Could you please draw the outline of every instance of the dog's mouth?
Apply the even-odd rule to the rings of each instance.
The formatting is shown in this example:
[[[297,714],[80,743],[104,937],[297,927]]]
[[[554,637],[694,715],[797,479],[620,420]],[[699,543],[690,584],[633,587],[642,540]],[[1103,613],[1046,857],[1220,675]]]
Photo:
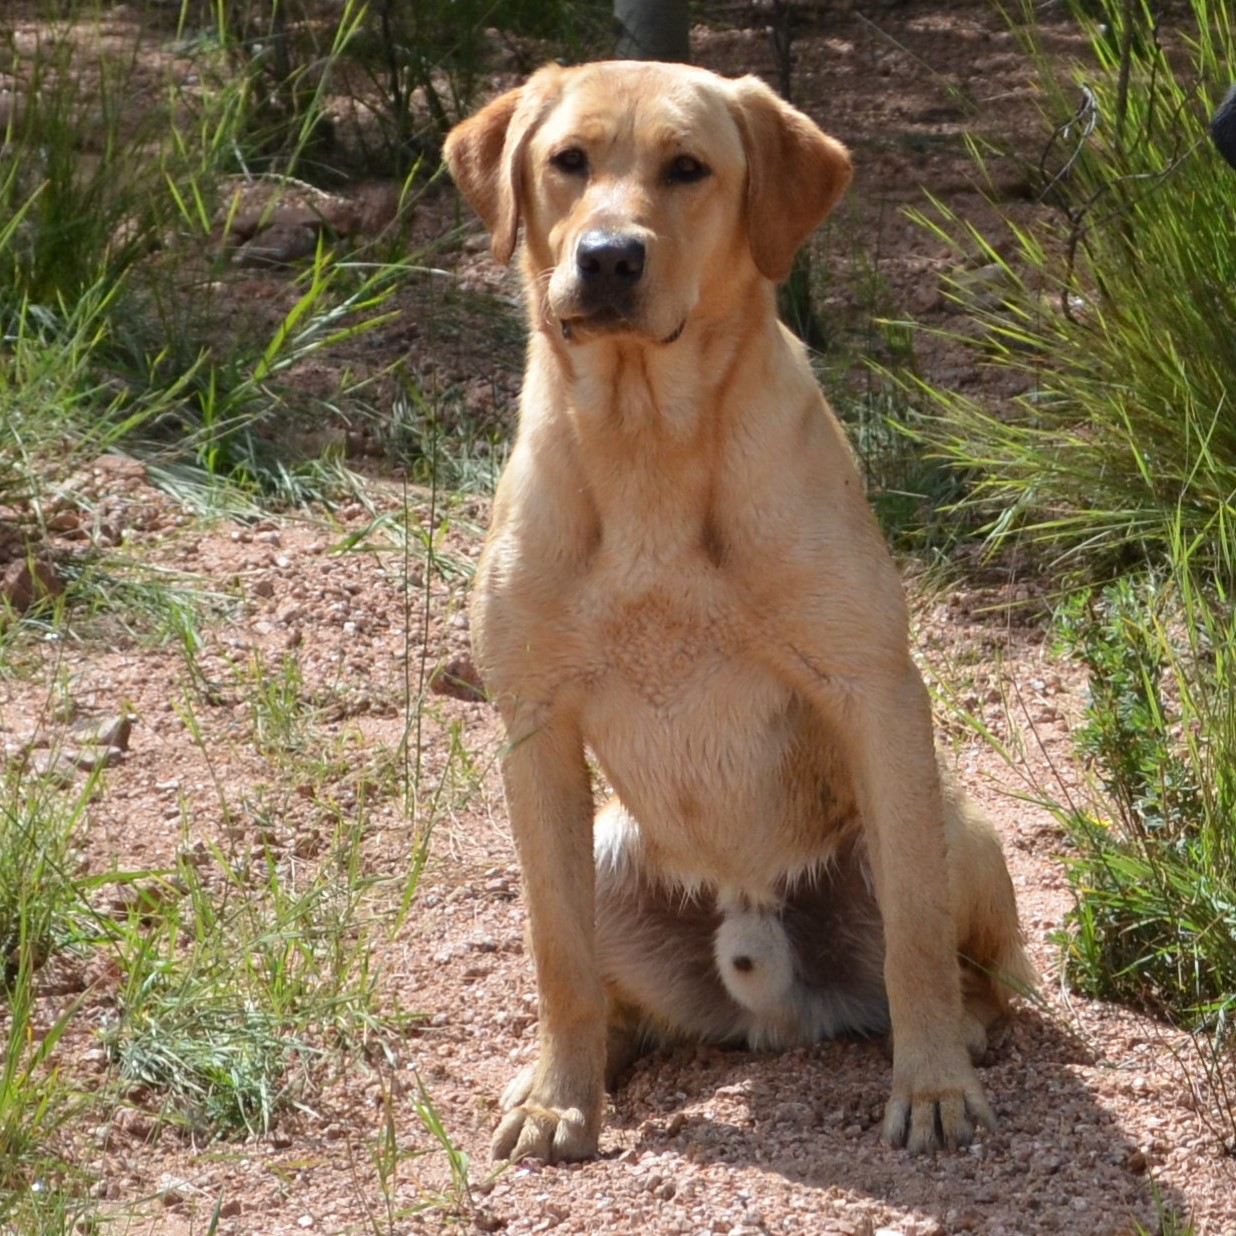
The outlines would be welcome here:
[[[585,337],[603,335],[634,334],[646,336],[650,334],[618,313],[606,312],[583,316],[559,319],[561,335],[566,342],[581,342]],[[685,317],[672,332],[661,338],[652,337],[658,346],[667,346],[676,342],[684,333],[687,323]]]

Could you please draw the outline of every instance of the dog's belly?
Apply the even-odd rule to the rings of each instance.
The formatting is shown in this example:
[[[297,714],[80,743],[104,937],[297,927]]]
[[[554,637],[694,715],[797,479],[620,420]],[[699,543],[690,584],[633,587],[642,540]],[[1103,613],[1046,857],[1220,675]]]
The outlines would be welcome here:
[[[853,814],[845,785],[837,785],[831,741],[807,703],[744,650],[736,624],[720,620],[691,622],[661,611],[655,636],[632,623],[630,611],[610,626],[606,665],[591,676],[582,718],[585,738],[622,803],[638,825],[647,862],[662,875],[691,887],[702,884],[763,899],[801,872],[827,862]]]

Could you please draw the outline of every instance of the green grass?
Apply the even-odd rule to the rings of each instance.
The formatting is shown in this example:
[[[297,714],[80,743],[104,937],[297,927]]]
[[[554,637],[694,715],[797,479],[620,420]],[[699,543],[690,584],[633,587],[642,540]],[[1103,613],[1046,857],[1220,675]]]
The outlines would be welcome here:
[[[0,813],[0,934],[4,963],[0,1023],[5,1052],[0,1077],[0,1220],[34,1236],[90,1215],[89,1176],[79,1158],[80,1127],[105,1122],[121,1106],[138,1106],[158,1137],[201,1146],[221,1139],[265,1137],[289,1111],[312,1106],[325,1080],[345,1068],[370,1069],[393,1054],[421,1013],[380,992],[374,954],[411,914],[435,819],[446,818],[474,792],[480,771],[459,730],[443,724],[445,760],[434,776],[420,767],[421,743],[405,768],[390,751],[373,752],[348,731],[325,730],[329,700],[308,688],[291,657],[274,666],[255,656],[236,663],[226,689],[246,704],[247,727],[233,734],[225,766],[232,771],[259,756],[262,766],[240,779],[221,765],[220,726],[189,676],[180,708],[187,742],[196,745],[215,787],[219,840],[202,842],[188,827],[205,809],[184,812],[185,833],[173,865],[162,871],[93,870],[79,853],[92,801],[106,793],[107,772],[98,772],[72,786],[10,763]],[[430,1208],[462,1212],[470,1206],[468,1165],[422,1086],[406,1112],[425,1129],[423,1140],[400,1133],[389,1177],[376,1169],[383,1147],[372,1147],[377,1184],[394,1216]],[[118,978],[97,1038],[106,1051],[107,1073],[86,1085],[60,1051],[68,1035],[77,1054],[100,1012],[88,994],[49,1006],[37,983],[48,965],[70,957],[78,967],[101,957]],[[368,842],[374,812],[407,797],[414,803],[407,853],[374,855]],[[430,1155],[446,1164],[449,1187],[429,1186],[409,1210],[407,1176],[395,1168]],[[54,744],[71,714],[72,687],[65,682],[48,698],[46,730]]]
[[[402,1015],[391,1009],[379,1023],[367,935],[356,928],[371,883],[362,875],[359,851],[364,825],[363,814],[323,841],[324,855],[307,876],[297,876],[272,837],[258,855],[192,851],[160,887],[156,903],[138,901],[110,942],[123,976],[116,1017],[103,1038],[120,1078],[151,1090],[163,1120],[186,1129],[199,1139],[270,1133],[282,1111],[312,1090],[313,1060],[324,1052],[398,1027]]]
[[[276,442],[272,427],[357,416],[370,400],[381,373],[344,373],[340,390],[312,396],[295,375],[312,357],[354,346],[360,336],[390,321],[392,296],[422,273],[417,252],[395,253],[396,240],[364,243],[326,236],[296,272],[281,320],[235,320],[249,313],[235,286],[242,277],[221,245],[219,216],[234,176],[252,177],[253,82],[224,72],[233,36],[219,7],[211,37],[180,44],[164,19],[134,25],[132,43],[123,51],[93,49],[89,36],[105,10],[90,3],[44,12],[46,23],[63,37],[41,41],[32,54],[12,45],[12,73],[30,87],[4,133],[8,153],[0,178],[0,310],[6,356],[0,380],[0,500],[21,502],[38,531],[44,496],[83,463],[116,446],[158,462],[170,481],[189,467],[211,481],[297,503],[352,482],[331,461],[298,457]],[[360,9],[350,4],[317,66],[305,117],[266,182],[276,201],[322,108],[325,85],[356,35]],[[198,89],[182,75],[151,84],[149,61],[173,49],[191,60],[210,89]],[[406,219],[422,189],[407,183],[397,215]]]
[[[31,1232],[55,1231],[76,1210],[72,1198],[81,1174],[64,1147],[64,1129],[87,1109],[85,1096],[72,1081],[59,1075],[56,1049],[73,1021],[81,1000],[68,1002],[49,1022],[41,1014],[35,985],[37,972],[57,953],[88,951],[97,935],[83,897],[74,848],[97,777],[91,777],[75,792],[65,792],[50,778],[29,774],[11,762],[6,770],[0,801],[0,1010],[0,1044],[0,1222],[10,1221]]]
[[[474,804],[490,770],[456,717],[431,697],[430,605],[455,604],[473,566],[447,539],[476,522],[469,495],[490,490],[505,455],[503,408],[479,418],[467,387],[432,373],[343,366],[398,304],[425,323],[436,360],[490,348],[497,372],[517,368],[522,339],[511,305],[449,289],[425,253],[400,253],[400,236],[369,247],[330,236],[287,277],[288,296],[269,318],[236,310],[235,269],[211,247],[228,177],[259,172],[336,183],[359,147],[344,148],[323,101],[343,86],[374,105],[382,164],[405,176],[401,219],[415,207],[444,126],[473,104],[491,52],[481,28],[457,23],[458,5],[347,5],[324,26],[302,21],[300,7],[238,3],[146,22],[141,37],[192,61],[200,89],[166,80],[139,125],[124,113],[138,54],[114,56],[98,74],[74,73],[72,39],[49,42],[48,60],[14,65],[43,89],[8,129],[0,192],[0,501],[36,549],[73,473],[108,449],[141,454],[150,479],[182,503],[190,536],[223,517],[246,521],[309,504],[325,528],[340,501],[368,504],[368,521],[335,526],[329,554],[372,554],[419,591],[423,626],[406,601],[402,741],[377,754],[348,726],[349,682],[316,682],[300,652],[221,651],[214,634],[244,603],[234,586],[166,571],[135,545],[99,545],[55,560],[66,591],[24,614],[0,614],[0,684],[46,683],[43,728],[62,742],[75,697],[68,650],[175,651],[172,726],[211,792],[178,802],[183,843],[164,871],[127,871],[77,852],[111,772],[65,785],[9,760],[0,792],[0,1046],[0,1226],[39,1236],[101,1221],[75,1130],[106,1122],[121,1105],[139,1105],[160,1138],[196,1144],[266,1136],[312,1105],[329,1077],[354,1068],[378,1075],[383,1105],[371,1143],[347,1147],[370,1228],[393,1232],[425,1208],[466,1217],[475,1171],[417,1073],[414,1092],[395,1086],[399,1041],[421,1012],[384,993],[377,959],[393,934],[415,927],[416,895],[430,853]],[[849,318],[832,322],[818,370],[854,442],[881,522],[902,547],[939,556],[992,500],[1009,512],[997,530],[1027,529],[1076,557],[1159,544],[1168,560],[1144,580],[1074,598],[1061,620],[1062,641],[1093,670],[1094,691],[1082,753],[1095,774],[1091,797],[1054,805],[1071,838],[1077,905],[1066,942],[1073,981],[1196,1025],[1221,1054],[1232,1001],[1230,770],[1236,764],[1229,593],[1236,563],[1222,514],[1228,431],[1206,367],[1185,351],[1170,364],[1141,365],[1158,329],[1146,297],[1123,303],[1146,263],[1135,244],[1178,177],[1213,208],[1221,182],[1202,167],[1200,147],[1151,183],[1089,146],[1054,188],[1079,239],[1052,292],[1079,295],[1086,313],[1049,314],[1015,259],[995,259],[959,221],[935,220],[965,253],[1005,263],[1000,284],[1016,293],[1000,307],[971,305],[982,326],[977,355],[1032,375],[1036,384],[1010,417],[892,382],[868,364],[911,370],[910,341],[875,261],[847,259]],[[405,479],[403,511],[383,510],[337,449],[293,450],[289,428],[377,426],[383,460]],[[96,1041],[75,998],[49,1004],[38,983],[50,961],[112,966],[117,990]],[[1157,435],[1132,432],[1142,411],[1113,368],[1086,368],[1131,320],[1141,334],[1135,370],[1160,375]],[[486,10],[546,38],[583,6],[510,3]],[[1138,93],[1128,96],[1121,159],[1151,151],[1159,129]],[[106,1048],[103,1083],[89,1095],[70,1065],[84,1038]],[[405,815],[395,855],[369,843],[377,812]],[[1048,265],[1067,258],[1067,244],[1024,230],[1018,244]],[[336,391],[313,394],[300,372],[326,358],[344,375]],[[976,513],[941,516],[963,485],[956,464],[976,483]],[[106,9],[83,3],[47,11],[53,22],[100,19]],[[817,298],[835,277],[835,253],[812,267]],[[1192,133],[1206,110],[1197,91],[1180,114]],[[1178,272],[1155,295],[1193,294]],[[1105,212],[1078,205],[1101,182]],[[1197,374],[1195,397],[1162,409]],[[88,150],[82,151],[82,115],[95,117]],[[1217,66],[1231,30],[1204,54]],[[1108,213],[1124,241],[1101,234]],[[829,243],[846,250],[844,218]]]
[[[218,520],[310,516],[333,542],[329,554],[374,554],[414,582],[426,610],[467,580],[472,562],[449,551],[446,537],[475,518],[460,491],[487,492],[504,458],[503,385],[488,421],[477,424],[463,386],[374,362],[366,333],[388,326],[396,309],[429,323],[437,356],[499,344],[505,369],[517,368],[523,339],[509,305],[455,291],[401,230],[431,184],[441,117],[415,110],[412,94],[426,49],[372,41],[383,11],[407,25],[435,21],[450,45],[429,79],[448,118],[469,108],[492,49],[484,27],[460,28],[456,6],[346,6],[318,27],[301,10],[261,5],[137,6],[130,45],[94,49],[89,33],[118,15],[108,4],[80,0],[39,10],[53,38],[3,41],[4,64],[28,89],[6,128],[0,179],[0,504],[7,534],[50,564],[63,590],[22,612],[0,612],[0,673],[8,743],[9,699],[45,697],[34,723],[47,749],[73,749],[79,660],[122,650],[130,660],[151,655],[168,679],[171,713],[139,719],[143,739],[162,729],[200,769],[198,793],[172,804],[166,827],[184,832],[167,869],[126,871],[109,855],[95,813],[129,770],[43,774],[32,760],[6,759],[0,792],[0,1228],[41,1236],[123,1221],[137,1197],[102,1205],[92,1195],[90,1131],[135,1105],[157,1137],[188,1146],[268,1136],[342,1074],[391,1068],[419,1015],[382,984],[377,958],[398,931],[415,931],[416,893],[435,836],[469,808],[489,767],[469,748],[464,728],[429,697],[428,625],[409,641],[403,671],[404,740],[380,751],[348,720],[353,684],[311,677],[300,652],[231,651],[214,636],[245,604],[236,582],[195,576],[163,566],[172,537],[198,538]],[[384,165],[404,177],[394,230],[376,241],[325,234],[315,253],[278,277],[275,300],[257,303],[236,284],[253,278],[218,248],[219,216],[237,179],[263,174],[275,188],[295,176],[336,185],[362,147],[334,140],[325,100],[350,90],[378,116]],[[390,1085],[383,1137],[358,1147],[357,1179],[375,1231],[392,1230],[424,1208],[467,1214],[473,1169],[420,1081],[410,1099]],[[105,451],[132,455],[181,509],[151,551],[142,538],[63,544],[48,526],[68,509],[90,528],[99,513],[81,476]],[[406,510],[390,515],[334,443],[362,428],[406,479]],[[45,977],[60,967],[108,973],[108,997],[48,995]],[[547,38],[575,6],[510,4],[501,10]],[[374,512],[367,527],[332,525],[332,509],[361,500]],[[302,377],[323,360],[340,380],[327,392]],[[102,1072],[77,1067],[89,1046],[104,1048]],[[373,846],[375,812],[397,852]],[[171,56],[181,65],[174,77],[149,70]]]

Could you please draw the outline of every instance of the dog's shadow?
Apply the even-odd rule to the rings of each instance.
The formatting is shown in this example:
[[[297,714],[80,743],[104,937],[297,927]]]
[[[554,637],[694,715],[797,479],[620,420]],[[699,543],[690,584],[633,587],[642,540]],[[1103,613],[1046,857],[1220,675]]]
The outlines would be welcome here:
[[[1136,1222],[1158,1231],[1158,1213],[1186,1214],[1184,1200],[1150,1178],[1146,1154],[1084,1085],[1081,1070],[1099,1063],[1085,1044],[1049,1014],[1024,1009],[1001,1033],[979,1073],[1000,1127],[967,1150],[920,1159],[879,1143],[880,1122],[892,1068],[884,1045],[872,1042],[824,1042],[809,1048],[768,1055],[707,1049],[658,1052],[639,1062],[614,1097],[613,1126],[636,1133],[636,1153],[679,1154],[691,1162],[754,1168],[808,1188],[862,1195],[933,1219],[947,1231],[1044,1230],[1087,1232],[1130,1231]]]

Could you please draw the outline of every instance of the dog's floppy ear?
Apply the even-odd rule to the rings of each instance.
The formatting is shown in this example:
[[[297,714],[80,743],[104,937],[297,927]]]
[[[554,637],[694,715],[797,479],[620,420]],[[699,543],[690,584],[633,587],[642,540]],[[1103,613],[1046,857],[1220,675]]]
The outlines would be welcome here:
[[[555,66],[547,66],[536,73],[522,86],[499,96],[475,115],[453,127],[447,138],[443,154],[454,181],[491,233],[491,251],[496,260],[504,264],[510,261],[518,237],[523,153],[528,140],[545,111],[562,71]]]
[[[760,272],[777,283],[788,277],[796,251],[831,209],[851,180],[851,162],[846,148],[820,131],[813,121],[780,99],[767,85],[753,75],[735,81],[735,115],[743,140],[748,167],[747,218],[752,255]]]

